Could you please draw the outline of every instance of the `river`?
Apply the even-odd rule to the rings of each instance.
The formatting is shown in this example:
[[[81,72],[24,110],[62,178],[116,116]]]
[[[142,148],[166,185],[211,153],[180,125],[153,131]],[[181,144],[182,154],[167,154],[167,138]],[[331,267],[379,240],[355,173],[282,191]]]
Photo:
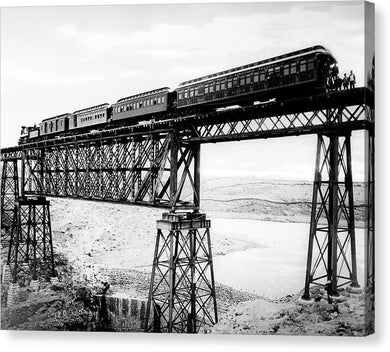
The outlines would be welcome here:
[[[298,293],[304,286],[309,232],[309,224],[301,223],[284,223],[263,221],[247,219],[225,219],[213,218],[211,224],[211,233],[220,233],[227,236],[257,243],[262,247],[233,252],[223,255],[213,257],[215,278],[216,281],[236,288],[270,297],[280,297],[290,294]],[[363,285],[364,271],[364,229],[356,229],[358,280]]]

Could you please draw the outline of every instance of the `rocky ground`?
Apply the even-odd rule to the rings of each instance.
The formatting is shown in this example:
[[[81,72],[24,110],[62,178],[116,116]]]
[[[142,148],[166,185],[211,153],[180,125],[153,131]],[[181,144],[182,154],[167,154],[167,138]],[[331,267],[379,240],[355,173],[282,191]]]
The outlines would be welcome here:
[[[39,292],[29,292],[29,287],[25,288],[25,300],[11,308],[5,308],[6,286],[2,286],[2,329],[53,330],[99,330],[92,318],[95,307],[90,297],[101,290],[103,281],[112,281],[111,292],[124,292],[143,299],[147,297],[156,234],[155,221],[161,218],[162,211],[158,209],[99,202],[53,198],[51,202],[51,212],[54,248],[56,255],[56,262],[61,284],[53,287],[43,282]],[[343,290],[340,301],[329,301],[324,291],[313,291],[313,304],[299,304],[300,293],[292,292],[289,296],[274,300],[234,289],[217,283],[217,291],[219,322],[211,331],[220,334],[232,333],[255,334],[326,335],[363,335],[365,331],[364,313],[366,305],[363,295],[351,295]],[[311,183],[267,182],[255,179],[245,180],[237,179],[210,179],[202,185],[202,209],[210,216],[293,222],[308,222],[310,215]],[[216,233],[212,241],[213,255],[225,254],[234,251],[240,251],[260,245]],[[126,270],[129,284],[114,281],[102,268]],[[355,198],[357,204],[364,204],[364,185],[356,185]],[[357,219],[363,225],[364,217],[363,207],[357,206]],[[6,257],[7,248],[2,249],[2,263]]]

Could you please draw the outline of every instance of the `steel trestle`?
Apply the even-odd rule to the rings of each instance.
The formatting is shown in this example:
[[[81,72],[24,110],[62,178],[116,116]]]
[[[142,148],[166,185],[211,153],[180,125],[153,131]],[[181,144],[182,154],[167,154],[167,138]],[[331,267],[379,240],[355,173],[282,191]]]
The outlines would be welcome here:
[[[16,210],[14,216],[13,224],[11,232],[7,262],[11,270],[12,282],[25,284],[26,280],[37,280],[39,276],[48,278],[55,276],[54,258],[49,207],[50,203],[44,197],[32,198],[21,197],[15,203]]]
[[[147,318],[146,331],[161,332],[195,333],[206,330],[218,321],[210,234],[209,230],[210,221],[206,219],[205,214],[193,213],[165,213],[162,220],[157,221],[157,236],[147,309]]]

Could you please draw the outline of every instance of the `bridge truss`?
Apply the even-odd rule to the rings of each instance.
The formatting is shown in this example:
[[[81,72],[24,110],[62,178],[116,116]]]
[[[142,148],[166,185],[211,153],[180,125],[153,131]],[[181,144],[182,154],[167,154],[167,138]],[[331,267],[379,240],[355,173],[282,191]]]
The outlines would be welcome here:
[[[340,287],[348,283],[357,286],[355,232],[350,139],[352,130],[366,130],[367,153],[366,158],[368,187],[366,205],[367,209],[366,264],[367,270],[365,286],[373,287],[374,277],[374,137],[374,101],[372,92],[364,87],[351,90],[334,92],[273,102],[236,109],[175,118],[148,124],[123,127],[94,133],[70,136],[27,144],[12,148],[2,149],[1,156],[4,166],[7,160],[18,158],[21,162],[21,186],[23,194],[78,198],[119,202],[168,208],[173,212],[185,210],[198,212],[200,204],[200,144],[239,140],[271,138],[309,134],[317,134],[318,138],[311,221],[304,298],[310,298],[310,284],[320,284],[329,289],[334,296]],[[161,258],[154,258],[157,264]],[[216,294],[210,289],[210,295]]]

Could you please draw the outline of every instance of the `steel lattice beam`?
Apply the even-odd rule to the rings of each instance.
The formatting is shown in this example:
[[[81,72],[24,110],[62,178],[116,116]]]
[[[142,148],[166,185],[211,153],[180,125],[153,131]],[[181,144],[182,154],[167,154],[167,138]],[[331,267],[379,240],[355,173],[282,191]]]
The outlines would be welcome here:
[[[199,209],[199,191],[200,185],[199,164],[200,144],[181,144],[176,132],[172,132],[165,135],[150,135],[143,138],[127,138],[119,140],[110,140],[106,143],[96,142],[62,145],[36,150],[27,150],[25,157],[25,179],[24,184],[26,193],[30,194],[50,196],[73,197],[88,199],[124,202],[172,208],[172,209],[183,208]]]
[[[323,134],[337,130],[341,133],[352,130],[367,129],[371,127],[371,111],[365,103],[352,106],[347,105],[343,106],[332,107],[328,109],[321,109],[305,110],[303,107],[301,111],[290,112],[284,109],[284,105],[280,106],[282,103],[274,102],[281,108],[270,111],[262,111],[255,107],[251,108],[246,108],[245,111],[229,112],[234,118],[227,119],[219,118],[216,113],[212,118],[195,120],[188,124],[186,134],[183,139],[194,142],[209,143],[238,140],[268,138],[319,133]],[[187,133],[191,130],[191,134]]]

